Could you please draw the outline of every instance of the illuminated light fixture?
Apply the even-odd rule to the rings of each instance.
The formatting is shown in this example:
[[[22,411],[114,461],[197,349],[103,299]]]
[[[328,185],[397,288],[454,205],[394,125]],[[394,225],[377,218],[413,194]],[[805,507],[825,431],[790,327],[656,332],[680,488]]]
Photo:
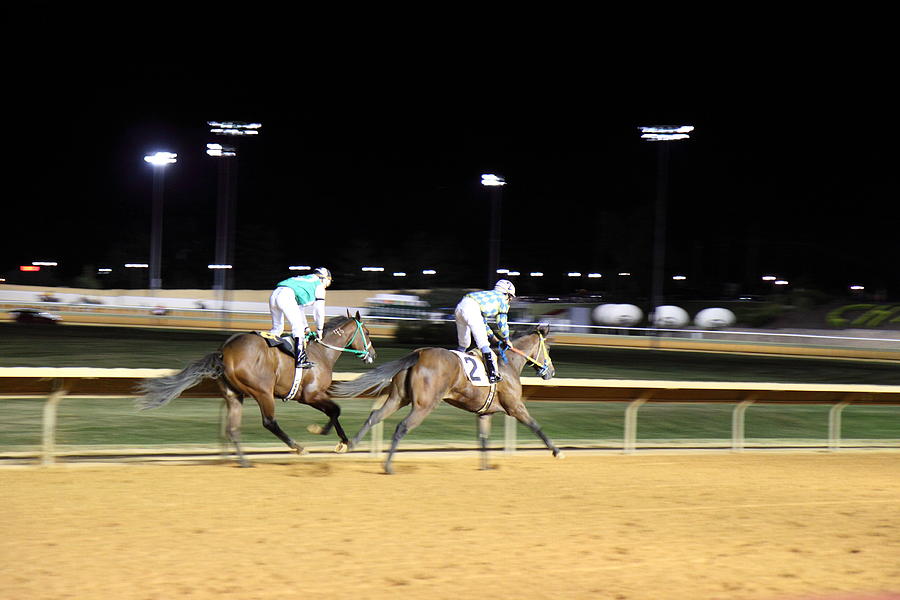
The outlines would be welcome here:
[[[618,273],[618,276],[631,276],[631,273],[629,272],[622,272]]]
[[[530,276],[535,277],[541,277],[544,275],[543,272],[532,272],[531,271]]]
[[[789,282],[785,280],[776,280],[775,282],[774,280],[774,285],[784,286],[789,284]]]
[[[570,272],[566,274],[569,277],[580,277],[582,273],[578,272]]]
[[[111,273],[113,269],[109,268],[98,268],[97,272],[100,273]]]
[[[222,144],[214,143],[210,143],[206,145],[207,149],[206,152],[209,156],[216,157],[231,157],[236,156],[236,151],[233,147],[223,146]]]
[[[509,271],[508,274],[510,276],[519,276],[520,274],[520,272],[516,271]]]
[[[506,185],[505,179],[501,176],[493,174],[482,174],[481,179],[481,184],[485,186],[492,187],[502,186]]]
[[[145,263],[126,263],[123,267],[130,268],[149,268],[149,264]]]
[[[144,160],[154,166],[165,166],[169,164],[173,164],[177,162],[177,154],[163,151],[159,151],[151,155],[144,156]]]
[[[550,301],[558,301],[561,299],[558,297],[548,297],[547,300]]]
[[[602,276],[602,274],[598,273],[590,273],[586,276],[588,276],[588,278],[601,278]]]
[[[861,291],[865,290],[865,287],[861,285],[851,285],[850,284],[849,289],[855,291]]]
[[[661,126],[637,127],[642,133],[641,138],[650,141],[664,141],[690,139],[689,133],[693,131],[694,126]]]
[[[19,267],[19,270],[23,272],[36,272],[40,271],[41,267],[40,266],[32,265],[23,265]]]
[[[423,275],[434,275],[436,274],[436,270],[432,269],[424,269],[422,272]]]
[[[233,269],[232,265],[228,264],[209,264],[207,268],[210,269],[216,270]]]
[[[507,274],[509,273],[509,269],[505,268],[498,268],[497,270],[496,268],[496,273],[501,274]]]
[[[393,275],[395,277],[405,277],[407,274],[404,272],[394,272]]]
[[[259,123],[227,122],[210,121],[206,123],[210,126],[210,132],[215,134],[222,135],[239,136],[258,135],[259,129],[263,126]]]
[[[310,266],[304,265],[295,265],[293,266],[289,266],[289,270],[310,270],[311,268]]]
[[[761,278],[764,281],[775,281],[777,278],[774,276],[770,275],[766,275]]]
[[[361,270],[365,272],[383,272],[385,268],[381,267],[365,266],[367,267],[362,267]]]
[[[58,262],[46,261],[32,261],[31,265],[38,266],[58,266]]]
[[[683,281],[687,279],[687,277],[683,275],[676,275],[672,277],[673,280],[678,281]]]

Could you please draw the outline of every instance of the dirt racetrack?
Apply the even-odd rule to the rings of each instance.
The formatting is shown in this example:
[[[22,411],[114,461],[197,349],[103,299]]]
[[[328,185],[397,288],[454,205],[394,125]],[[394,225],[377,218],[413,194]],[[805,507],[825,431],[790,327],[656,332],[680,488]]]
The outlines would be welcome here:
[[[496,470],[479,471],[475,455],[397,455],[395,476],[381,475],[380,462],[365,455],[291,457],[241,470],[230,464],[20,467],[0,469],[0,532],[0,598],[13,600],[249,599],[490,599],[767,600],[900,598],[900,452],[785,453],[772,451],[737,454],[644,452],[633,455],[577,453],[557,462],[546,453],[492,454]]]

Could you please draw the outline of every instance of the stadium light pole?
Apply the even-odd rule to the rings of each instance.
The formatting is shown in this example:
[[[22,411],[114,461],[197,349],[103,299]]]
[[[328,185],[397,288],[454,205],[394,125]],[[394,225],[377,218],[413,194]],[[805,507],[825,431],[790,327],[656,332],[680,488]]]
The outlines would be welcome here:
[[[149,286],[151,290],[157,290],[161,288],[161,260],[163,200],[164,172],[166,167],[177,162],[177,154],[161,151],[144,156],[144,161],[153,166],[153,189],[151,227],[151,238],[149,280]]]
[[[238,154],[235,146],[228,146],[217,143],[207,143],[206,152],[209,156],[220,159],[219,170],[215,259],[215,263],[219,268],[214,269],[214,289],[218,290],[223,311],[226,303],[225,294],[229,286],[229,275],[232,271],[234,249],[234,213],[236,202],[233,182],[237,165],[236,163]],[[236,139],[245,137],[258,135],[261,127],[261,123],[252,123],[225,121],[208,121],[209,130],[213,135]]]
[[[657,181],[654,232],[654,246],[652,266],[651,299],[651,310],[663,305],[664,299],[664,273],[666,238],[666,211],[668,184],[668,164],[669,142],[689,139],[689,134],[694,130],[694,126],[644,126],[637,128],[642,132],[641,138],[647,141],[658,142],[657,167]]]
[[[488,276],[487,285],[489,289],[493,286],[499,265],[500,237],[501,226],[500,219],[502,204],[502,199],[501,192],[506,183],[505,179],[501,176],[493,174],[482,174],[481,184],[486,187],[491,191],[491,225],[489,243],[489,253]]]

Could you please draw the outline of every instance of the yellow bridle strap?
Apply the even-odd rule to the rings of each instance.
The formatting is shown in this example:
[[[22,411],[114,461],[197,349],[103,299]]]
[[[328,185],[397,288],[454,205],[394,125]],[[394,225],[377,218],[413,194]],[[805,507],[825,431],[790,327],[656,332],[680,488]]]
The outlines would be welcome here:
[[[540,363],[535,359],[509,344],[509,349],[525,358],[529,362],[538,367],[543,368],[544,364]],[[550,358],[546,348],[543,336],[539,334],[539,344],[540,352],[545,358],[548,364],[552,364],[552,360]]]

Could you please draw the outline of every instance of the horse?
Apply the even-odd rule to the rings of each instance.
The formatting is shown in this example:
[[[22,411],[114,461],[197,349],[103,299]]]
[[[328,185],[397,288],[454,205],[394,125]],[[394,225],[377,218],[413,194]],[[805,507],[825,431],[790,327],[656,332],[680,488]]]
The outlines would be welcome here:
[[[329,419],[327,426],[310,426],[310,432],[326,435],[334,428],[340,440],[334,451],[341,453],[347,452],[349,441],[339,421],[340,407],[329,398],[328,389],[332,382],[332,368],[342,353],[352,353],[369,365],[377,355],[358,311],[355,316],[348,315],[333,318],[326,323],[320,337],[306,345],[308,357],[314,364],[313,368],[296,370],[296,359],[275,347],[270,347],[266,340],[256,333],[239,333],[229,338],[220,349],[192,362],[177,374],[143,381],[138,387],[140,394],[136,405],[142,410],[163,406],[206,378],[216,380],[227,406],[226,438],[234,445],[239,463],[243,467],[250,466],[240,445],[240,429],[244,396],[252,396],[259,406],[263,425],[297,454],[306,454],[306,450],[281,429],[275,418],[276,397],[308,405],[323,412]]]
[[[555,375],[546,338],[549,333],[549,325],[542,325],[527,333],[515,338],[509,348],[515,354],[508,357],[508,362],[498,361],[502,380],[496,384],[495,395],[491,396],[491,388],[473,385],[470,381],[459,357],[449,350],[436,347],[420,348],[395,361],[379,366],[353,380],[332,385],[330,393],[335,398],[388,395],[384,403],[378,408],[372,410],[362,427],[350,442],[350,449],[354,448],[371,427],[394,413],[401,407],[412,404],[410,412],[396,427],[384,469],[387,474],[393,474],[392,459],[401,439],[424,420],[427,415],[443,400],[454,406],[477,414],[479,418],[479,437],[483,468],[487,468],[487,427],[490,415],[501,411],[513,417],[531,429],[551,451],[554,457],[561,458],[561,452],[545,434],[535,419],[530,415],[523,402],[520,373],[528,361],[543,379],[548,380]]]

